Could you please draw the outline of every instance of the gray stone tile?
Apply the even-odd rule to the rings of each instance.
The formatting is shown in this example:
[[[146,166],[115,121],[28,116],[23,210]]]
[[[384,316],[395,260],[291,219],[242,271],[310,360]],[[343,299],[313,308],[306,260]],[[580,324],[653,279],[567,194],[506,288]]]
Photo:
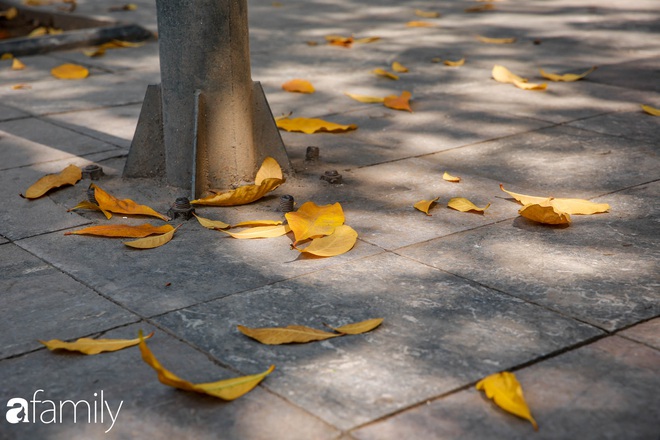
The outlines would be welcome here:
[[[639,324],[620,332],[619,335],[629,338],[648,345],[658,349],[660,349],[660,317],[647,322]]]
[[[22,70],[12,70],[10,67],[13,61],[9,60],[0,61],[0,79],[0,83],[8,87],[2,87],[2,94],[6,96],[9,103],[9,97],[19,98],[27,94],[28,90],[12,90],[11,86],[24,83],[33,86],[38,82],[48,82],[51,88],[67,87],[79,82],[79,80],[61,80],[52,76],[51,69],[57,66],[64,64],[66,61],[54,57],[50,55],[33,55],[18,57],[20,61],[24,63],[26,67]],[[80,64],[90,69],[90,76],[107,75],[103,70],[93,68],[90,64],[82,61]]]
[[[28,187],[46,174],[59,172],[71,163],[82,165],[86,161],[78,159],[73,159],[8,170],[0,172],[0,197],[3,201],[4,208],[0,213],[0,233],[6,237],[15,240],[41,233],[79,226],[90,222],[84,218],[72,212],[66,212],[66,207],[57,204],[47,195],[35,200],[22,199],[19,194],[24,193]],[[57,192],[78,192],[75,187],[67,186],[53,191]]]
[[[467,384],[488,373],[525,362],[598,335],[598,330],[543,309],[392,254],[385,254],[345,264],[249,292],[232,296],[158,317],[156,321],[177,335],[245,373],[255,372],[263,362],[276,364],[281,373],[265,386],[343,430],[348,429]],[[282,326],[296,324],[322,328],[324,322],[336,326],[376,317],[384,317],[383,326],[368,334],[334,339],[302,345],[265,346],[244,336],[236,330],[237,323],[251,327]]]
[[[660,186],[657,182],[595,199],[611,205],[611,213],[588,216],[573,216],[573,224],[566,228],[554,228],[531,222],[522,217],[417,245],[398,251],[402,254],[447,271],[594,324],[609,330],[615,330],[655,316],[660,313],[657,275],[658,241],[656,220],[659,209],[652,203],[657,197]]]
[[[72,158],[115,149],[115,146],[89,137],[36,118],[26,118],[0,123],[0,147],[5,153],[0,169],[6,169],[39,163]]]
[[[151,70],[137,70],[121,75],[115,75],[105,74],[93,75],[81,81],[70,81],[51,79],[38,81],[31,83],[32,88],[28,90],[21,90],[22,94],[6,93],[0,96],[4,103],[18,109],[37,115],[94,109],[106,107],[142,103],[147,85],[160,82],[159,72]]]
[[[477,175],[518,186],[514,191],[526,194],[546,194],[558,197],[572,197],[587,198],[652,181],[659,177],[658,157],[654,145],[638,142],[632,143],[625,139],[568,127],[558,126],[445,152],[441,152],[426,158],[454,171],[458,175],[466,174]]]
[[[159,70],[159,61],[158,44],[156,40],[144,42],[144,46],[125,48],[107,49],[104,55],[95,57],[90,57],[84,54],[83,51],[94,49],[93,47],[69,51],[57,52],[52,54],[53,57],[66,62],[89,65],[101,69],[115,73],[130,70],[151,70],[156,74]]]
[[[12,119],[16,119],[29,116],[26,113],[16,109],[2,105],[0,105],[0,121],[10,120]]]
[[[473,388],[430,402],[378,423],[363,428],[351,434],[358,440],[416,438],[433,439],[530,439],[566,439],[571,438],[590,439],[615,438],[653,439],[657,437],[657,421],[660,416],[660,401],[657,394],[649,391],[660,387],[657,371],[660,366],[660,352],[622,338],[610,337],[515,372],[532,413],[539,425],[539,432],[534,432],[530,423],[502,411]]]
[[[575,127],[609,135],[625,137],[629,139],[641,141],[650,145],[656,144],[660,134],[660,118],[655,117],[644,113],[640,107],[636,111],[619,113],[614,113],[576,121],[572,122],[568,125]]]
[[[660,56],[656,56],[650,58],[638,60],[634,60],[621,63],[611,64],[604,66],[593,74],[592,81],[607,84],[634,89],[640,90],[644,92],[653,92],[660,93],[660,86],[657,79],[660,72]],[[656,32],[660,29],[656,22]]]
[[[0,373],[6,381],[0,401],[4,409],[9,398],[20,397],[31,400],[36,390],[43,390],[36,399],[55,401],[58,408],[61,400],[88,401],[92,410],[86,410],[84,402],[78,405],[77,423],[73,423],[72,405],[66,404],[61,423],[45,424],[40,422],[11,425],[3,420],[0,426],[0,437],[20,439],[35,438],[97,439],[180,438],[211,439],[223,438],[229,440],[311,439],[330,440],[339,435],[337,430],[259,386],[239,399],[227,402],[208,396],[179,390],[159,383],[156,372],[140,359],[140,352],[136,346],[116,352],[89,356],[43,350],[12,359],[0,361]],[[236,372],[225,369],[212,362],[202,353],[156,329],[156,335],[148,341],[148,345],[163,366],[183,378],[197,383],[210,382],[237,376]],[[108,338],[135,338],[140,327],[147,333],[153,328],[143,323],[116,329],[100,336]],[[101,409],[94,410],[94,402],[101,403],[101,391],[115,418],[113,426],[106,407],[102,424],[100,419]],[[51,405],[36,402],[35,411],[38,417]],[[89,412],[97,416],[96,422],[88,423]],[[276,369],[265,381],[280,373]],[[264,362],[258,366],[264,370],[269,366]],[[49,420],[51,413],[44,413],[45,420]]]
[[[132,141],[140,112],[141,104],[130,105],[104,108],[95,110],[65,113],[48,116],[45,119],[54,124],[62,126],[71,130],[108,143],[128,149]]]
[[[13,244],[0,245],[0,320],[2,327],[0,334],[0,359],[15,355],[42,347],[38,340],[62,339],[66,340],[80,337],[138,320],[136,316],[129,313],[58,270]]]
[[[4,244],[9,242],[9,240],[8,240],[4,237],[0,236],[0,244]]]

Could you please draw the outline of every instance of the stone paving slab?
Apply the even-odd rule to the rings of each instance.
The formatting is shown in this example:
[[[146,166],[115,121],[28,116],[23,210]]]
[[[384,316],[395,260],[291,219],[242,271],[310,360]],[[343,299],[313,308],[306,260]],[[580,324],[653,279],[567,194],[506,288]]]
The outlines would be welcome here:
[[[92,333],[136,321],[137,317],[100,296],[89,288],[13,244],[0,245],[0,320],[2,331],[0,331],[0,359],[37,349],[42,347],[38,340],[78,338]]]
[[[9,169],[44,162],[73,158],[115,149],[115,146],[102,141],[81,135],[75,132],[36,118],[26,118],[0,123],[0,147],[4,151],[2,164],[0,169]]]
[[[510,185],[504,185],[507,189],[525,194],[564,197],[588,198],[652,181],[658,178],[658,156],[654,145],[635,142],[632,146],[629,140],[563,126],[557,126],[444,152],[425,157],[460,175],[478,175]]]
[[[477,379],[482,375],[525,362],[598,335],[601,331],[543,309],[392,254],[384,254],[332,267],[326,270],[175,312],[156,318],[156,322],[220,360],[246,373],[254,373],[264,362],[277,364],[280,373],[265,386],[337,427],[345,430],[449,391]],[[322,328],[324,323],[336,326],[377,317],[385,318],[382,327],[368,334],[341,338],[301,345],[265,346],[242,335],[236,329],[237,324],[253,327],[269,327],[296,324]]]
[[[31,55],[33,56],[17,57],[27,66],[21,70],[15,70],[11,69],[12,60],[6,60],[0,61],[0,85],[7,86],[2,88],[7,90],[6,96],[11,97],[20,97],[28,94],[29,90],[11,90],[11,86],[18,84],[28,84],[34,87],[34,83],[43,81],[52,82],[51,86],[56,88],[55,84],[71,86],[71,81],[58,79],[52,76],[51,69],[67,62],[50,55]],[[107,75],[108,72],[101,69],[97,69],[87,63],[80,63],[90,69],[90,76],[100,76]]]
[[[629,139],[642,142],[651,145],[656,144],[660,133],[660,119],[642,112],[641,106],[634,111],[615,113],[583,119],[571,122],[567,125],[600,133],[623,137]]]
[[[8,120],[17,119],[28,116],[28,114],[19,110],[9,107],[0,104],[0,121],[4,121]]]
[[[56,52],[51,55],[55,59],[61,60],[61,62],[69,62],[93,67],[107,72],[120,73],[129,70],[152,70],[155,72],[159,72],[159,59],[158,44],[156,40],[143,42],[143,45],[138,47],[107,49],[104,55],[92,57],[85,55],[84,50],[93,49],[93,46],[88,48],[68,51]]]
[[[645,344],[660,350],[660,319],[657,318],[631,327],[618,333],[619,335]]]
[[[573,216],[573,224],[567,228],[555,228],[536,224],[521,217],[497,224],[412,246],[397,252],[422,262],[569,315],[611,331],[660,314],[657,271],[658,245],[657,227],[653,219],[659,215],[654,204],[660,186],[657,182],[599,198],[594,201],[611,204],[611,213],[592,216]]]
[[[65,400],[89,402],[91,408],[100,401],[100,392],[117,419],[113,426],[106,408],[104,415],[104,424],[100,424],[101,410],[96,411],[96,423],[89,423],[84,403],[79,404],[77,423],[73,423],[72,404],[66,404],[61,423],[22,423],[15,425],[0,422],[0,438],[65,438],[74,440],[95,439],[179,438],[242,440],[303,439],[329,440],[337,437],[338,431],[283,399],[259,387],[236,401],[224,402],[215,398],[177,390],[159,383],[156,372],[140,359],[140,352],[136,346],[118,352],[87,356],[72,353],[50,352],[44,349],[15,358],[0,361],[0,375],[5,379],[0,404],[4,409],[10,397],[32,399],[35,391],[41,389],[37,399],[59,402]],[[156,329],[156,335],[147,342],[154,354],[163,365],[179,376],[194,382],[209,382],[238,376],[236,372],[225,369],[212,362],[202,353]],[[99,336],[106,338],[135,338],[139,328],[147,332],[155,329],[145,323],[141,323],[105,332]],[[35,409],[38,417],[50,405],[37,403]],[[44,419],[49,421],[51,414],[46,412]],[[269,368],[264,362],[260,367]]]
[[[587,439],[618,438],[651,440],[657,438],[657,421],[660,416],[660,400],[656,393],[647,392],[660,386],[657,372],[660,367],[660,352],[640,344],[616,336],[607,338],[515,372],[532,413],[539,425],[539,432],[534,432],[530,423],[502,411],[473,388],[428,403],[352,433],[358,440],[416,438],[430,439],[543,439],[576,438]]]

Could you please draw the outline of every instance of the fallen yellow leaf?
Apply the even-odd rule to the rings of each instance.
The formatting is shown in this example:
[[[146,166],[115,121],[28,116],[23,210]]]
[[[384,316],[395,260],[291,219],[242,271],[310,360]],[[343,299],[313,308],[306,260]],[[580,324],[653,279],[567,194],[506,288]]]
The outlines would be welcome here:
[[[26,68],[25,64],[21,62],[18,58],[13,58],[12,63],[12,70],[22,70]]]
[[[376,319],[371,319],[338,327],[337,328],[331,327],[335,331],[345,335],[353,335],[365,333],[370,331],[378,327],[383,322],[384,318],[374,318]]]
[[[531,413],[524,398],[523,392],[520,384],[513,373],[507,372],[501,372],[489,376],[483,379],[476,384],[476,389],[485,392],[486,396],[494,401],[496,405],[508,412],[525,419],[531,422],[535,430],[538,430],[538,426]]]
[[[409,71],[409,69],[400,63],[401,62],[393,62],[392,65],[392,70],[399,73],[405,73]]]
[[[465,58],[462,58],[456,61],[446,60],[445,60],[442,62],[446,65],[452,67],[459,67],[464,65],[465,63]]]
[[[73,185],[82,179],[82,170],[78,167],[74,165],[69,165],[64,170],[57,174],[49,174],[43,177],[38,180],[26,190],[25,198],[30,199],[39,198],[51,190],[66,185]]]
[[[2,53],[4,54],[0,55],[0,60],[12,60],[14,58],[13,54],[9,53]]]
[[[551,198],[551,204],[561,211],[571,215],[589,215],[599,213],[603,213],[609,211],[611,205],[604,203],[595,203],[583,199],[561,198],[555,198],[531,196],[520,194],[505,190],[502,184],[500,184],[500,189],[510,195],[523,205],[535,204],[539,204]]]
[[[514,74],[509,70],[505,67],[500,65],[495,65],[492,70],[492,76],[496,81],[504,83],[512,83],[519,82],[524,83],[528,81],[527,79]]]
[[[83,200],[74,207],[67,210],[67,212],[74,211],[80,209],[86,209],[98,211],[101,211],[101,209],[98,205],[91,202],[87,200]]]
[[[517,39],[515,37],[507,38],[492,38],[479,35],[475,37],[480,41],[484,43],[491,44],[511,44],[515,43]]]
[[[315,118],[294,118],[292,119],[284,117],[286,118],[277,119],[276,123],[279,128],[291,132],[302,132],[307,134],[311,134],[319,132],[324,132],[337,133],[349,131],[357,129],[357,125],[352,124],[348,125],[342,125]]]
[[[408,91],[403,91],[401,95],[397,96],[393,95],[385,97],[383,103],[386,107],[397,110],[403,110],[407,111],[412,112],[409,101],[411,97],[411,93]]]
[[[433,27],[436,25],[434,24],[429,22],[421,21],[410,21],[406,23],[407,28],[408,27]]]
[[[443,175],[443,180],[450,182],[456,183],[460,182],[461,178],[460,177],[456,177],[451,175],[447,172],[446,171]]]
[[[103,190],[95,184],[91,184],[90,187],[93,190],[95,198],[101,211],[105,214],[108,219],[113,215],[110,213],[133,215],[142,215],[156,217],[165,221],[169,221],[169,218],[157,212],[151,208],[145,205],[140,205],[129,199],[120,200]]]
[[[0,17],[5,17],[6,20],[12,20],[18,16],[18,12],[17,8],[13,7],[10,7],[9,9],[2,11],[0,11]]]
[[[430,216],[429,212],[430,208],[436,204],[439,197],[431,200],[422,200],[418,202],[413,205],[414,208],[419,210]]]
[[[581,74],[573,74],[569,73],[561,75],[560,74],[548,73],[541,69],[540,70],[540,74],[545,78],[557,82],[561,81],[566,82],[572,82],[577,81],[585,77],[597,69],[597,66],[593,66],[593,67]]]
[[[142,238],[134,241],[122,242],[127,246],[137,249],[151,249],[159,247],[164,245],[172,240],[173,236],[176,231],[180,226],[178,226],[168,232],[163,234],[150,237]]]
[[[142,42],[133,42],[118,40],[113,40],[103,44],[94,48],[83,50],[83,54],[89,57],[98,57],[104,55],[107,49],[131,48],[143,46],[146,43]]]
[[[371,72],[379,76],[382,76],[392,80],[399,80],[399,76],[396,75],[381,68],[376,68]]]
[[[130,340],[124,339],[101,339],[81,338],[73,342],[65,342],[60,340],[54,339],[47,341],[38,340],[50,350],[60,350],[74,351],[89,355],[94,355],[103,352],[112,352],[137,345],[141,342],[139,338]],[[149,339],[155,334],[152,332],[143,339]]]
[[[173,373],[163,367],[150,350],[143,338],[141,331],[139,336],[140,340],[139,346],[143,360],[157,372],[159,381],[165,385],[184,390],[205,394],[225,400],[233,400],[238,398],[249,392],[255,387],[269,374],[276,368],[272,364],[269,369],[262,373],[208,383],[195,384],[180,378]]]
[[[364,95],[357,94],[353,94],[345,92],[344,94],[349,97],[357,101],[364,103],[380,103],[384,102],[385,98],[383,97],[376,97]]]
[[[292,92],[310,94],[315,92],[313,85],[309,81],[301,79],[293,79],[283,84],[282,87],[285,91]]]
[[[431,11],[425,11],[418,9],[415,10],[415,15],[424,18],[436,18],[440,17],[441,14],[437,12]]]
[[[267,157],[263,162],[255,177],[255,184],[242,186],[232,190],[213,194],[207,197],[191,201],[191,204],[207,205],[212,206],[234,206],[248,204],[260,199],[269,192],[275,189],[285,182],[281,168],[275,159]]]
[[[221,221],[216,220],[212,220],[205,218],[199,216],[194,213],[193,214],[200,224],[201,225],[206,228],[211,229],[220,229],[220,230],[229,228],[231,225],[228,224]]]
[[[523,217],[540,223],[556,225],[570,224],[571,220],[570,215],[567,213],[562,211],[552,204],[552,198],[549,198],[541,202],[524,205],[519,211],[519,214]]]
[[[17,84],[12,86],[12,90],[20,90],[31,89],[32,87],[28,84],[20,83],[22,84]]]
[[[245,335],[263,344],[270,345],[277,345],[293,343],[303,343],[328,339],[341,336],[341,334],[333,333],[320,330],[304,326],[296,325],[292,325],[282,328],[275,327],[271,328],[251,328],[240,325],[237,325],[238,330]]]
[[[642,104],[641,107],[643,110],[645,112],[651,115],[656,116],[660,116],[660,110],[659,108],[655,108],[651,106]]]
[[[534,83],[530,83],[517,81],[514,81],[513,84],[517,87],[524,90],[546,90],[547,88],[547,84],[545,83],[538,84]]]
[[[156,227],[148,223],[136,226],[123,224],[93,226],[74,231],[65,232],[64,235],[91,235],[107,237],[140,238],[155,234],[163,234],[175,229],[170,225],[164,225]]]
[[[283,174],[282,170],[279,164],[274,158],[270,157],[266,157],[263,162],[256,174],[255,179],[255,185],[261,185],[267,178],[284,180]]]
[[[290,227],[287,225],[276,225],[274,226],[258,226],[246,229],[239,232],[234,232],[223,230],[222,231],[237,239],[246,239],[269,238],[281,237],[291,231]]]
[[[359,38],[354,40],[355,43],[367,44],[370,43],[377,41],[378,41],[382,38],[380,37],[362,37],[364,38]]]
[[[286,213],[285,216],[291,229],[294,233],[295,241],[298,242],[312,237],[328,235],[332,234],[336,228],[344,223],[345,219],[342,207],[339,203],[329,205],[317,206],[313,201],[308,201],[299,207],[298,211]]]
[[[353,248],[357,240],[358,235],[356,231],[347,225],[340,225],[335,228],[333,233],[319,238],[314,238],[309,245],[302,249],[297,248],[294,243],[293,248],[302,253],[306,253],[321,257],[330,257],[340,255],[349,251]]]
[[[345,37],[338,35],[329,35],[325,37],[328,44],[348,48],[352,46],[355,40],[353,36],[349,37]]]
[[[47,28],[43,26],[39,26],[31,31],[27,36],[29,38],[33,38],[42,36],[48,34],[48,28]]]
[[[51,69],[51,74],[58,79],[75,80],[83,79],[89,77],[89,70],[82,66],[74,64],[64,64],[59,66],[58,66]]]
[[[274,226],[281,225],[283,222],[279,220],[253,220],[241,222],[231,226],[233,228],[242,227],[265,226]]]
[[[487,4],[476,6],[470,7],[465,9],[464,12],[469,13],[482,12],[486,11],[493,10],[495,9],[495,5],[488,3]]]
[[[448,207],[462,212],[474,212],[478,213],[483,214],[490,205],[490,203],[484,207],[480,208],[475,205],[470,201],[468,199],[459,197],[460,198],[452,198],[448,203]]]

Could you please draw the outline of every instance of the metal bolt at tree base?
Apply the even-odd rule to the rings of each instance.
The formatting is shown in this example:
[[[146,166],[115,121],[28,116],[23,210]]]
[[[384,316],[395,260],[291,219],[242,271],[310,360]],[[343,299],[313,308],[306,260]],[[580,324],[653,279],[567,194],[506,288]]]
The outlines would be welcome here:
[[[343,181],[342,175],[340,174],[335,170],[329,170],[331,171],[326,171],[319,179],[324,180],[331,184],[341,184]]]
[[[279,210],[280,211],[285,213],[294,211],[294,197],[291,195],[284,195],[280,197]]]
[[[189,199],[186,197],[180,197],[175,200],[174,205],[168,210],[167,215],[173,220],[179,218],[186,220],[188,220],[193,217],[194,209],[191,204]]]
[[[314,161],[318,160],[320,155],[320,151],[319,147],[313,146],[308,146],[306,150],[306,154],[305,159],[307,161]]]
[[[90,164],[82,168],[82,179],[98,180],[104,175],[102,167],[98,165],[94,164]]]

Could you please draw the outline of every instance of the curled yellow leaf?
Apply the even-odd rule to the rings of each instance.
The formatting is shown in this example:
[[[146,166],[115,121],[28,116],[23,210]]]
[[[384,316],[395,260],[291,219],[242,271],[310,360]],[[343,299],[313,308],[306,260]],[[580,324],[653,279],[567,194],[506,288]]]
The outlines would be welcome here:
[[[303,343],[328,339],[341,336],[341,334],[333,333],[320,330],[304,326],[296,325],[292,325],[281,328],[277,327],[269,328],[251,328],[240,325],[237,325],[238,330],[245,335],[263,344],[270,345],[277,345],[293,343]]]
[[[295,249],[302,253],[306,253],[321,257],[330,257],[340,255],[349,251],[353,248],[357,240],[358,235],[356,231],[347,225],[340,225],[335,228],[333,233],[319,238],[314,238],[308,246],[302,249],[296,248],[294,243]]]
[[[329,35],[325,37],[328,44],[348,48],[352,46],[355,41],[353,36],[349,37],[345,37],[338,35]]]
[[[559,82],[561,81],[566,82],[572,82],[577,81],[585,77],[597,69],[597,66],[593,66],[593,67],[586,71],[580,74],[574,74],[570,73],[564,74],[557,74],[545,72],[543,69],[540,69],[540,73],[543,77],[552,81]]]
[[[310,200],[299,207],[298,211],[286,213],[285,216],[292,231],[293,231],[296,242],[318,236],[330,235],[334,232],[336,228],[344,223],[345,219],[342,207],[339,203],[319,206]]]
[[[156,227],[148,223],[136,226],[124,224],[106,225],[93,226],[74,231],[65,232],[64,235],[91,235],[107,237],[140,238],[155,234],[163,234],[172,231],[174,228],[170,225],[164,225]]]
[[[12,20],[18,16],[18,11],[16,7],[10,7],[9,9],[2,11],[0,11],[0,17],[5,17],[6,20]]]
[[[493,399],[494,403],[504,410],[529,421],[533,426],[535,430],[538,430],[538,425],[532,416],[523,394],[522,388],[520,384],[513,373],[507,372],[501,372],[489,376],[479,381],[476,385],[476,389],[484,392],[489,399]]]
[[[492,38],[479,35],[475,37],[481,42],[489,44],[512,44],[516,42],[518,40],[514,37],[506,38]]]
[[[392,65],[392,70],[399,73],[405,73],[409,71],[409,69],[400,63],[401,62],[393,62]]]
[[[213,220],[201,217],[194,213],[193,214],[200,224],[202,226],[209,229],[220,229],[220,230],[229,228],[232,225],[217,220]]]
[[[514,81],[513,84],[517,87],[524,90],[546,90],[547,88],[547,84],[545,83],[538,84],[534,83],[530,83],[517,81]]]
[[[74,165],[69,165],[64,170],[57,174],[49,174],[43,177],[38,180],[26,190],[25,198],[32,199],[38,198],[44,195],[51,190],[66,185],[73,185],[79,181],[82,177],[82,170],[78,167]]]
[[[371,37],[367,37],[359,38],[354,40],[355,43],[366,44],[381,40],[381,37],[373,36]]]
[[[465,58],[461,58],[461,59],[454,61],[448,60],[444,60],[443,63],[448,66],[453,67],[459,67],[464,65],[465,63]]]
[[[660,108],[655,108],[651,106],[642,104],[641,107],[643,111],[651,115],[656,116],[660,116]]]
[[[0,55],[0,61],[3,60],[12,60],[14,57],[12,53],[2,53],[4,54]]]
[[[409,102],[412,94],[408,91],[403,91],[400,96],[393,95],[385,97],[383,103],[386,107],[397,110],[403,110],[407,111],[412,112]]]
[[[448,203],[448,207],[462,212],[473,212],[483,214],[490,205],[490,203],[486,205],[486,206],[482,208],[478,207],[473,203],[467,199],[459,197],[460,198],[452,198]]]
[[[284,183],[284,179],[272,178],[265,178],[260,185],[247,185],[239,187],[233,190],[208,196],[204,198],[192,200],[190,204],[195,204],[211,206],[237,206],[251,203],[258,200]]]
[[[540,204],[550,199],[550,203],[560,211],[572,215],[589,215],[599,213],[603,213],[609,211],[611,205],[604,203],[596,203],[582,199],[560,198],[556,198],[532,196],[520,194],[506,190],[501,183],[500,185],[500,189],[510,195],[523,205]]]
[[[492,3],[487,3],[487,4],[470,7],[465,9],[464,12],[468,13],[472,13],[488,11],[493,10],[495,9],[495,5],[491,4]]]
[[[165,385],[184,390],[205,394],[225,400],[233,400],[239,398],[253,389],[268,375],[276,368],[272,364],[269,369],[262,373],[207,383],[194,384],[177,376],[173,373],[163,367],[153,354],[146,344],[141,332],[139,336],[140,341],[139,346],[143,360],[157,372],[159,381]]]
[[[302,132],[307,134],[311,134],[319,132],[324,132],[337,133],[349,131],[357,129],[357,125],[352,124],[348,125],[342,125],[316,118],[290,118],[286,117],[275,120],[278,128],[291,132]]]
[[[26,68],[25,64],[21,62],[18,58],[13,58],[12,63],[12,70],[22,70]]]
[[[399,80],[399,76],[396,75],[381,68],[376,68],[371,72],[379,76],[382,76],[389,79],[394,80]]]
[[[301,79],[294,79],[282,84],[282,89],[289,92],[310,94],[315,92],[313,85],[309,81]]]
[[[422,200],[414,204],[413,207],[418,210],[430,216],[429,212],[430,208],[436,204],[439,197],[431,200]]]
[[[74,64],[64,64],[59,66],[52,68],[51,70],[51,75],[59,79],[76,80],[83,79],[89,77],[89,70],[82,66]]]
[[[380,326],[384,319],[382,318],[376,318],[350,324],[335,328],[333,326],[332,329],[339,333],[349,335],[353,335],[365,333],[370,331]]]
[[[510,83],[514,84],[517,82],[524,83],[528,81],[527,79],[514,74],[510,70],[503,66],[499,65],[495,65],[492,70],[492,77],[497,81],[503,83]]]
[[[271,178],[283,180],[284,179],[283,174],[281,168],[279,164],[274,158],[270,157],[266,157],[262,163],[255,177],[255,185],[261,185],[266,179]]]
[[[364,95],[357,94],[353,94],[345,92],[344,94],[349,97],[357,101],[364,103],[380,103],[384,102],[385,98],[383,97],[376,97]]]
[[[570,224],[571,220],[570,215],[567,213],[562,211],[552,204],[552,197],[539,203],[535,203],[524,205],[519,211],[520,215],[530,220],[545,224],[557,225]]]
[[[439,12],[431,11],[426,11],[418,9],[415,10],[415,15],[424,18],[436,18],[440,17],[441,14]]]
[[[31,85],[23,83],[19,83],[19,84],[12,85],[12,90],[27,90],[32,88]]]
[[[157,217],[165,221],[169,221],[169,218],[157,212],[151,208],[145,205],[140,205],[129,199],[125,199],[121,200],[104,191],[95,184],[91,184],[90,187],[94,192],[94,197],[96,200],[100,209],[108,218],[112,217],[110,213],[134,215],[141,215]]]
[[[46,346],[50,351],[59,350],[74,351],[89,355],[93,355],[105,352],[112,352],[137,345],[141,342],[139,338],[127,340],[128,339],[103,339],[81,338],[73,342],[65,342],[60,340],[54,339],[47,341],[38,340],[39,342]],[[155,334],[152,332],[143,339],[149,339]]]
[[[98,211],[101,211],[101,209],[98,205],[91,202],[87,200],[82,201],[72,208],[68,209],[67,212],[74,211],[80,209],[86,209]]]
[[[459,183],[461,179],[460,177],[453,176],[447,172],[444,172],[443,176],[443,180],[450,182],[457,183]]]
[[[151,237],[142,238],[134,241],[123,242],[124,245],[134,248],[139,249],[151,249],[159,247],[164,245],[172,240],[174,234],[178,228],[178,226],[170,231],[164,234]]]
[[[436,25],[434,24],[429,22],[423,21],[410,21],[406,23],[407,28],[408,27],[433,27]]]
[[[258,226],[250,228],[237,232],[221,230],[236,239],[246,239],[269,238],[273,238],[282,236],[291,231],[290,227],[287,225],[278,225],[272,226]]]
[[[233,228],[242,227],[265,226],[274,226],[281,225],[283,222],[280,220],[251,220],[249,221],[240,222],[236,224],[231,226]]]

